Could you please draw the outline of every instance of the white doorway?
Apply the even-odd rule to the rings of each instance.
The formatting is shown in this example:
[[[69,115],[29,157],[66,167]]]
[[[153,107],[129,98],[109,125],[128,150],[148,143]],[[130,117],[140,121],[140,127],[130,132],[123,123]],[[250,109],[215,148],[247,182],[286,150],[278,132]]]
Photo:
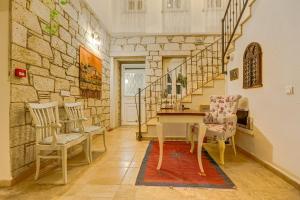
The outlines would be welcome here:
[[[135,99],[135,95],[139,92],[138,91],[139,88],[143,89],[145,86],[145,64],[122,64],[121,69],[122,67],[122,77],[121,81],[122,93],[122,97],[121,107],[122,105],[121,111],[122,109],[121,116],[121,125],[136,125],[138,124],[138,120],[137,109],[136,100],[138,103],[138,99],[139,98]],[[144,110],[144,101],[142,101],[142,112],[141,110],[142,115],[140,116],[143,116]]]

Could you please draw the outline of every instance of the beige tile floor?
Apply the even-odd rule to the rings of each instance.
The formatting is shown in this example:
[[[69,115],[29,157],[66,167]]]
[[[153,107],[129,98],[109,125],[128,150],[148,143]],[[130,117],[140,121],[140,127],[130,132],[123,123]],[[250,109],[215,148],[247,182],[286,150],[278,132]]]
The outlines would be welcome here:
[[[242,200],[300,200],[300,192],[268,170],[259,164],[239,153],[237,157],[232,156],[232,151],[229,147],[226,152],[226,163],[223,169],[236,185],[237,189],[230,190],[218,189],[188,188],[152,187],[138,186],[134,186],[135,182],[148,142],[137,142],[135,139],[135,128],[119,128],[107,134],[108,151],[105,153],[94,153],[94,163],[87,165],[84,162],[82,155],[69,160],[68,176],[70,182],[66,185],[61,185],[61,170],[59,169],[45,171],[37,182],[34,181],[32,176],[11,188],[0,189],[0,199],[29,200],[86,200],[92,199],[99,200],[205,200],[227,200],[231,199]],[[206,145],[207,149],[214,159],[218,159],[217,149],[212,145]],[[99,141],[96,145],[101,145]]]

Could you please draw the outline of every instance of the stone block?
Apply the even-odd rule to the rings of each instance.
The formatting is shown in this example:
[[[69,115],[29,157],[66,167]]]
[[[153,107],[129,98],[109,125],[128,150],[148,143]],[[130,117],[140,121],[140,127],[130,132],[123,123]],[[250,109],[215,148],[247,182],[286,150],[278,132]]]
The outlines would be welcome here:
[[[66,103],[69,103],[76,102],[75,97],[71,96],[69,97],[63,97],[63,101]]]
[[[143,45],[138,45],[140,44],[136,45],[135,50],[135,51],[139,52],[143,52],[147,50],[146,49]]]
[[[42,61],[42,67],[49,69],[50,67],[50,63],[49,59],[45,58],[43,58]]]
[[[54,91],[54,81],[53,79],[40,76],[33,76],[33,84],[36,89],[36,90],[43,91]]]
[[[24,103],[11,103],[10,106],[10,118],[9,116],[10,122],[10,127],[18,126],[23,125],[25,125],[25,107]]]
[[[10,128],[10,146],[16,146],[24,144],[29,142],[33,142],[35,139],[35,134],[34,129],[30,126],[32,125],[21,125],[23,126],[19,126]]]
[[[32,144],[25,144],[25,158],[24,162],[26,162],[23,164],[27,165],[31,163],[35,160],[35,144],[33,143],[34,144],[30,143]]]
[[[169,43],[164,45],[164,50],[169,51],[179,51],[180,49],[180,45],[177,43]]]
[[[73,7],[71,4],[67,4],[65,5],[61,5],[62,9],[72,18],[76,21],[78,20],[78,13]]]
[[[70,81],[69,81],[65,79],[62,79],[59,78],[55,79],[55,91],[67,90],[68,92],[70,89]]]
[[[15,22],[12,22],[12,42],[19,45],[20,46],[25,47],[26,49],[27,43],[27,29],[23,26]]]
[[[54,51],[54,58],[53,62],[55,65],[62,66],[63,62],[62,64],[62,60],[61,53],[59,51],[55,50]],[[49,67],[50,69],[50,66]]]
[[[184,43],[185,41],[185,40],[184,36],[175,36],[172,38],[172,42],[175,43]]]
[[[161,48],[160,44],[148,44],[147,46],[147,50],[150,51],[160,51],[161,49]]]
[[[56,21],[59,23],[57,24],[59,24],[66,29],[70,28],[69,27],[69,23],[67,19],[63,16],[60,14],[59,14]]]
[[[69,26],[77,32],[79,27],[78,28],[78,23],[72,19],[69,19]]]
[[[150,68],[157,68],[157,62],[151,62],[150,64]]]
[[[195,43],[196,42],[196,38],[197,37],[189,36],[185,38],[185,43]]]
[[[35,36],[32,36],[28,37],[28,48],[32,50],[37,52],[43,56],[50,58],[54,57],[53,56],[52,50],[50,46],[49,42],[46,41]]]
[[[88,101],[88,106],[90,107],[95,106],[95,99],[89,98]]]
[[[165,36],[157,36],[156,39],[156,43],[160,44],[164,44],[169,43],[169,41],[167,37]]]
[[[41,56],[37,53],[35,52],[22,47],[12,44],[12,51],[11,49],[12,55],[12,59],[29,64],[35,65],[37,66],[41,66]]]
[[[59,30],[59,35],[61,39],[69,44],[71,44],[72,40],[71,34],[65,29],[61,27]]]
[[[25,158],[25,153],[24,146],[17,146],[10,149],[11,150],[10,155],[11,153],[11,164],[12,170],[15,170],[23,166],[25,162],[24,160]]]
[[[74,58],[64,54],[61,54],[62,58],[63,61],[69,63],[69,64],[73,64],[74,62]]]
[[[80,11],[81,9],[81,1],[79,0],[71,0],[70,2],[77,11]]]
[[[135,46],[133,45],[125,45],[123,48],[124,51],[127,52],[133,52],[135,48]]]
[[[25,8],[26,8],[26,5],[27,1],[25,0],[14,0],[14,2],[20,5]]]
[[[95,106],[97,106],[97,107],[102,105],[101,100],[97,100],[96,98],[95,102]]]
[[[186,50],[191,50],[189,51],[196,50],[196,45],[194,44],[182,44],[181,49],[185,51]]]
[[[155,37],[153,36],[149,36],[147,37],[143,37],[141,43],[142,44],[154,44],[155,42]]]
[[[49,23],[50,21],[50,9],[43,3],[39,0],[32,0],[30,4],[30,11],[32,12],[42,19]]]
[[[113,52],[117,52],[122,51],[122,46],[118,45],[112,45],[110,49],[112,53]]]
[[[127,44],[127,40],[123,38],[117,38],[115,41],[114,45],[126,45]]]
[[[161,61],[162,59],[162,57],[160,56],[153,56],[153,61]]]
[[[80,91],[79,87],[71,87],[70,91],[71,93],[71,95],[75,96],[79,96],[80,95]]]
[[[49,70],[44,68],[34,66],[30,66],[29,71],[28,70],[29,74],[38,75],[45,76],[49,76]]]
[[[150,54],[150,56],[158,56],[159,55],[159,51],[151,51]]]
[[[58,102],[59,107],[63,106],[64,104],[62,96],[61,97],[60,93],[51,93],[50,95],[50,99],[51,101],[55,101]]]
[[[76,48],[75,48],[69,44],[67,44],[67,54],[73,58],[76,58],[77,54]]]
[[[37,101],[38,99],[36,90],[31,86],[19,85],[12,84],[11,89],[11,102],[26,102],[26,101],[30,102]]]
[[[62,78],[65,78],[66,76],[66,70],[62,67],[54,65],[51,65],[50,70],[51,75]]]
[[[22,25],[35,32],[39,34],[42,34],[42,32],[40,24],[38,20],[37,16],[32,13],[25,8],[20,5],[13,2],[12,5],[12,11],[13,9],[12,16],[12,20]]]
[[[79,68],[73,65],[72,66],[68,68],[66,73],[68,74],[66,75],[77,77],[79,77]]]
[[[62,40],[56,36],[52,36],[51,41],[51,46],[58,50],[59,51],[63,53],[66,53],[66,47],[67,49],[66,44],[63,40]]]
[[[139,44],[141,42],[141,38],[139,37],[133,37],[128,39],[128,44]]]

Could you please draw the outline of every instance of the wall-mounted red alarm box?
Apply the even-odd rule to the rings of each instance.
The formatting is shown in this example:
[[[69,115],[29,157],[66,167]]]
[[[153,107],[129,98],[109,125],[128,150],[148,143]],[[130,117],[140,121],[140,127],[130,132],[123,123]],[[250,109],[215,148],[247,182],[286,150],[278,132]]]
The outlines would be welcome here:
[[[27,69],[26,71],[26,69],[16,68],[15,71],[15,76],[19,78],[25,78],[26,76]]]

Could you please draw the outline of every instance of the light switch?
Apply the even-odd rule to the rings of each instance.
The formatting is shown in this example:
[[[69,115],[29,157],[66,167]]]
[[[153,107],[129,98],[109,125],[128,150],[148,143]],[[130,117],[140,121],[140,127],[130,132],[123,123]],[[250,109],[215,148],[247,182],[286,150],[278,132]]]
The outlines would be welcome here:
[[[294,86],[286,86],[285,89],[285,93],[288,95],[293,95],[294,93]]]

